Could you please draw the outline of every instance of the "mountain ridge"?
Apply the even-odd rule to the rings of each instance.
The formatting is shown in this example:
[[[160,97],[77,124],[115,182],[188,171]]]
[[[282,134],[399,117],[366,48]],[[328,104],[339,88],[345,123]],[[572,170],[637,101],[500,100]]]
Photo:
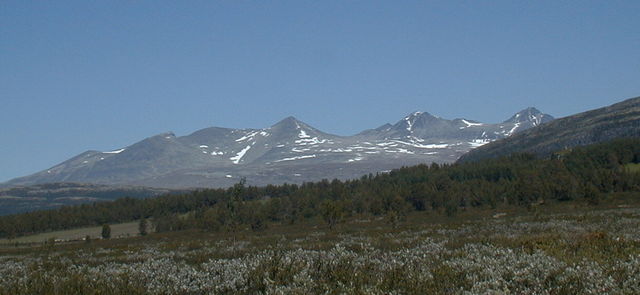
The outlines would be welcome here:
[[[253,128],[239,129],[216,127],[207,127],[183,136],[177,136],[172,132],[165,132],[151,136],[123,148],[108,152],[90,151],[82,153],[48,169],[27,176],[15,178],[3,184],[3,186],[36,184],[54,182],[80,182],[115,185],[135,185],[174,188],[197,187],[219,187],[231,185],[241,178],[247,178],[250,184],[288,183],[298,183],[326,178],[350,178],[409,165],[434,162],[441,163],[453,162],[464,153],[471,149],[526,129],[529,125],[519,122],[490,124],[462,118],[450,120],[438,117],[426,112],[413,112],[393,124],[387,123],[375,129],[369,129],[352,136],[340,136],[324,132],[292,116],[287,117],[266,128],[257,129]]]

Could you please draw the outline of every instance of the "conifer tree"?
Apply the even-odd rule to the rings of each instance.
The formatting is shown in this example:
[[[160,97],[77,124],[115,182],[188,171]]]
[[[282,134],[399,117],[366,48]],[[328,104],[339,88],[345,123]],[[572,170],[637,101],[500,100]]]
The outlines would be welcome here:
[[[138,228],[139,230],[140,235],[143,236],[147,235],[147,221],[145,218],[141,218],[139,222]]]
[[[102,232],[101,235],[103,239],[109,239],[111,236],[111,229],[109,225],[108,224],[104,224],[102,228]]]

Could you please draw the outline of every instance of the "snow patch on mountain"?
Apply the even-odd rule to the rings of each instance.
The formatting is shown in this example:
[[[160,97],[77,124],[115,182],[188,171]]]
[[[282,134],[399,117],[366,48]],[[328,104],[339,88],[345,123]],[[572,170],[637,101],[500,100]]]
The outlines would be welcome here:
[[[312,150],[309,148],[302,148],[304,149],[296,148],[292,148],[291,151],[296,152],[306,152]]]
[[[306,145],[321,144],[327,142],[326,138],[321,140],[317,137],[309,138],[309,136],[306,137],[299,137],[302,139],[295,140],[295,143],[299,145]]]
[[[404,121],[405,119],[407,125],[406,130],[410,132],[413,132],[413,120],[417,117],[423,113],[421,112],[415,112],[410,115],[404,118]]]
[[[529,120],[530,121],[532,122],[533,126],[537,126],[542,123],[542,119],[543,115],[530,115]]]
[[[237,142],[246,141],[244,140],[249,140],[254,139],[252,138],[260,132],[257,131],[253,131],[255,132],[251,132],[240,138],[235,140]]]
[[[474,148],[482,146],[491,142],[491,140],[485,139],[475,139],[472,141],[468,142],[471,147]]]
[[[364,159],[364,158],[359,156],[357,157],[356,157],[352,159],[347,160],[347,162],[353,162],[360,161]]]
[[[239,163],[242,158],[251,147],[251,145],[247,145],[246,147],[236,154],[236,156],[229,158],[234,164],[239,164]]]
[[[391,150],[385,150],[385,152],[390,153],[398,153],[411,154],[415,154],[415,152],[409,150],[404,148],[397,148],[399,149]]]
[[[461,119],[462,122],[468,126],[459,127],[461,128],[459,129],[463,129],[475,126],[481,126],[485,125],[482,123],[478,123],[470,122],[464,119]]]
[[[510,136],[514,134],[517,129],[517,127],[518,129],[521,123],[519,122],[515,123],[515,124],[511,130],[506,133],[506,136]]]
[[[397,140],[393,140],[393,142],[394,142],[410,146],[418,148],[427,149],[440,149],[449,147],[449,144],[423,144],[412,142],[408,142]]]
[[[300,129],[300,131],[298,135],[298,137],[303,139],[307,138],[311,138],[310,137],[305,131],[306,130]],[[299,126],[298,127],[299,129]]]
[[[124,148],[116,150],[113,151],[103,152],[105,154],[118,154],[124,151],[126,149]]]
[[[288,158],[284,158],[279,160],[273,161],[276,162],[290,161],[297,160],[310,158],[314,158],[316,157],[315,153],[314,155],[309,155],[297,156]]]

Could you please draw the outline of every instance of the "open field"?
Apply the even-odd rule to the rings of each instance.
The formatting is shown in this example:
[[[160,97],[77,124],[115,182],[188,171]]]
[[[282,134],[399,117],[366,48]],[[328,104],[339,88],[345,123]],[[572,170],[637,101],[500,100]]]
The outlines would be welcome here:
[[[383,218],[365,217],[351,219],[332,230],[320,222],[283,225],[272,224],[267,230],[214,233],[195,231],[156,234],[140,237],[26,247],[4,247],[0,249],[0,294],[322,294],[562,294],[640,294],[640,205],[621,203],[604,208],[566,205],[535,208],[529,211],[517,210],[463,212],[460,216],[453,218],[420,212],[408,216],[407,220],[395,226]]]
[[[17,243],[21,244],[42,243],[48,241],[52,238],[59,242],[64,241],[83,240],[88,234],[92,240],[101,238],[102,226],[96,226],[94,227],[88,227],[75,229],[56,231],[21,237],[13,239],[0,239],[0,246],[9,244],[9,245]],[[129,223],[116,224],[110,225],[111,229],[111,236],[114,238],[123,238],[138,235],[138,222],[127,222]]]
[[[628,171],[631,172],[636,172],[636,173],[640,172],[640,164],[630,163],[628,164],[626,164],[624,168]]]

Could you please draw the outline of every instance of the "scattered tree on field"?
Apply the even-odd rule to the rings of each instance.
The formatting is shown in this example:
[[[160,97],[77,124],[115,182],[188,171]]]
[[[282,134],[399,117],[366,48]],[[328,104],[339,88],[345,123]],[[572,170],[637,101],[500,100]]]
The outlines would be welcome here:
[[[111,236],[111,229],[109,225],[108,224],[104,224],[102,228],[102,230],[101,235],[103,239],[109,239]]]
[[[140,235],[143,236],[147,235],[147,221],[145,218],[141,218],[139,222],[138,228],[139,230]]]

